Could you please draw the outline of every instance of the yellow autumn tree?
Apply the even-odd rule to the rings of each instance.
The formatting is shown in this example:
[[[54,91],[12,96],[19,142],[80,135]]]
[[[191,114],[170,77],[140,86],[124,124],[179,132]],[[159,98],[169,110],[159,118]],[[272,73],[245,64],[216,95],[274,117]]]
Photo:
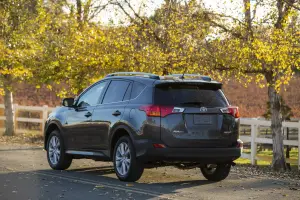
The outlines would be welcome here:
[[[32,77],[32,71],[36,67],[32,61],[38,56],[41,48],[41,44],[36,36],[43,33],[43,29],[37,25],[43,21],[45,12],[41,6],[41,1],[37,0],[21,0],[17,1],[13,0],[4,0],[0,2],[0,93],[4,95],[5,109],[5,118],[6,116],[5,125],[6,128],[5,135],[13,135],[14,133],[12,98],[13,85],[16,81],[20,81],[28,79]]]
[[[137,69],[141,71],[146,71],[160,74],[177,73],[206,71],[210,70],[206,66],[202,64],[201,60],[203,48],[205,44],[204,40],[210,31],[210,25],[205,21],[201,4],[197,1],[193,0],[184,2],[175,0],[171,1],[166,0],[151,16],[147,16],[143,15],[132,5],[130,1],[124,0],[112,0],[110,3],[116,6],[128,19],[129,23],[127,35],[125,37],[129,38],[128,42],[132,44],[131,58],[135,60],[136,65],[130,70]]]
[[[282,127],[282,118],[281,111],[282,107],[279,92],[283,84],[288,84],[296,69],[300,69],[300,53],[299,14],[300,2],[293,0],[259,1],[253,3],[249,0],[243,0],[240,12],[242,17],[209,11],[205,11],[206,18],[217,31],[217,38],[207,41],[206,50],[206,60],[211,69],[218,70],[225,77],[230,77],[234,76],[239,79],[248,82],[254,79],[258,84],[262,86],[265,80],[268,90],[268,94],[271,110],[271,125],[273,141],[273,158],[272,167],[277,170],[280,169],[286,169],[286,161],[284,155],[284,151]],[[261,16],[257,17],[256,12],[259,8],[264,10],[265,13]]]

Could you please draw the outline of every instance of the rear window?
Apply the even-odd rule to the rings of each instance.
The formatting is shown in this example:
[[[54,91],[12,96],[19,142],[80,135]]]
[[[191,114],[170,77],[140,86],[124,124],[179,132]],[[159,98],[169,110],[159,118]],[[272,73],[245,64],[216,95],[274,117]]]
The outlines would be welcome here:
[[[201,106],[208,107],[225,107],[229,104],[223,93],[220,89],[216,89],[202,88],[201,86],[185,85],[170,85],[165,87],[155,88],[155,96],[154,98],[155,104],[162,105],[185,106],[195,107],[196,106],[203,107]]]

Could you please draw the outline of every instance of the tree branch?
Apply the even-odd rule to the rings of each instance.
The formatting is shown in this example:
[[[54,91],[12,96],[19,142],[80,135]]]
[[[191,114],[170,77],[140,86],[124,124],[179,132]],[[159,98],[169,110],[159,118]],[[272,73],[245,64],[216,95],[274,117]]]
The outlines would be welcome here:
[[[164,41],[158,36],[154,30],[150,31],[147,31],[153,28],[149,27],[149,23],[137,13],[135,12],[133,8],[127,0],[124,0],[127,4],[131,10],[134,14],[134,16],[140,20],[141,22],[141,23],[134,19],[125,9],[120,3],[121,2],[115,1],[116,2],[111,2],[111,4],[117,5],[124,13],[133,23],[138,24],[142,27],[146,29],[148,34],[152,35],[156,41],[163,45],[165,45]]]
[[[216,16],[221,17],[232,19],[233,21],[237,22],[242,25],[245,25],[245,23],[244,23],[238,19],[234,17],[228,15],[212,12],[208,11],[204,11],[204,14]]]
[[[240,39],[244,39],[242,40],[246,39],[241,33],[237,32],[236,32],[233,30],[228,29],[228,28],[221,24],[219,24],[216,22],[212,20],[209,21],[215,26],[222,29],[224,31],[231,34],[233,36]]]
[[[278,17],[276,22],[275,24],[275,28],[280,29],[284,28],[283,27],[284,21],[289,13],[292,7],[296,1],[297,0],[277,0]],[[287,4],[284,4],[285,3]]]
[[[111,3],[107,3],[102,5],[96,6],[94,7],[93,11],[89,17],[89,20],[93,19],[95,17],[109,5]]]
[[[262,0],[257,0],[255,5],[254,6],[253,12],[252,13],[252,17],[251,21],[253,21],[255,19],[258,5],[259,5],[264,1]]]
[[[123,0],[127,3],[128,6],[134,14],[134,16],[141,20],[144,24],[145,20],[136,12],[135,11],[131,5],[127,0]]]
[[[300,5],[299,7],[294,4],[294,3],[298,3],[296,1],[293,3],[289,0],[283,0],[283,1],[293,8],[299,11],[300,11]],[[300,1],[299,2],[300,4]]]
[[[229,16],[218,14],[217,14],[210,12],[206,12],[202,13],[204,14],[206,19],[214,26],[220,28],[224,31],[231,34],[233,36],[240,39],[247,39],[239,32],[237,32],[228,28],[224,25],[217,22],[211,19],[212,18],[208,15],[218,16],[229,17]],[[237,20],[238,19],[232,18],[233,19]],[[241,23],[244,25],[243,23],[239,21]]]

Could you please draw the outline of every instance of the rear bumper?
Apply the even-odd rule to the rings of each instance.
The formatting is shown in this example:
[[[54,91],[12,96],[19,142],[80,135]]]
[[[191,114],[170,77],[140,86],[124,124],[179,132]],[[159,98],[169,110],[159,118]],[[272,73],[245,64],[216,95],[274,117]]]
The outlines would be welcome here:
[[[136,152],[139,152],[138,158],[144,162],[160,161],[189,162],[197,162],[203,164],[211,164],[227,162],[231,162],[237,159],[241,156],[241,149],[236,147],[228,148],[167,148],[169,147],[163,148],[157,148],[151,147],[147,145],[148,147]]]

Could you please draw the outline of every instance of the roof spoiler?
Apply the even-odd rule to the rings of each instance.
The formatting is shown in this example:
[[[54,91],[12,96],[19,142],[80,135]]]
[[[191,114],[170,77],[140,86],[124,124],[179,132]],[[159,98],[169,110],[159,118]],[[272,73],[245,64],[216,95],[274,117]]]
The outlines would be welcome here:
[[[184,85],[193,86],[199,86],[205,89],[221,89],[223,84],[219,82],[214,81],[208,82],[200,82],[190,81],[192,82],[185,81],[182,81],[178,82],[163,82],[157,83],[155,87],[159,88],[163,87],[172,86]]]

